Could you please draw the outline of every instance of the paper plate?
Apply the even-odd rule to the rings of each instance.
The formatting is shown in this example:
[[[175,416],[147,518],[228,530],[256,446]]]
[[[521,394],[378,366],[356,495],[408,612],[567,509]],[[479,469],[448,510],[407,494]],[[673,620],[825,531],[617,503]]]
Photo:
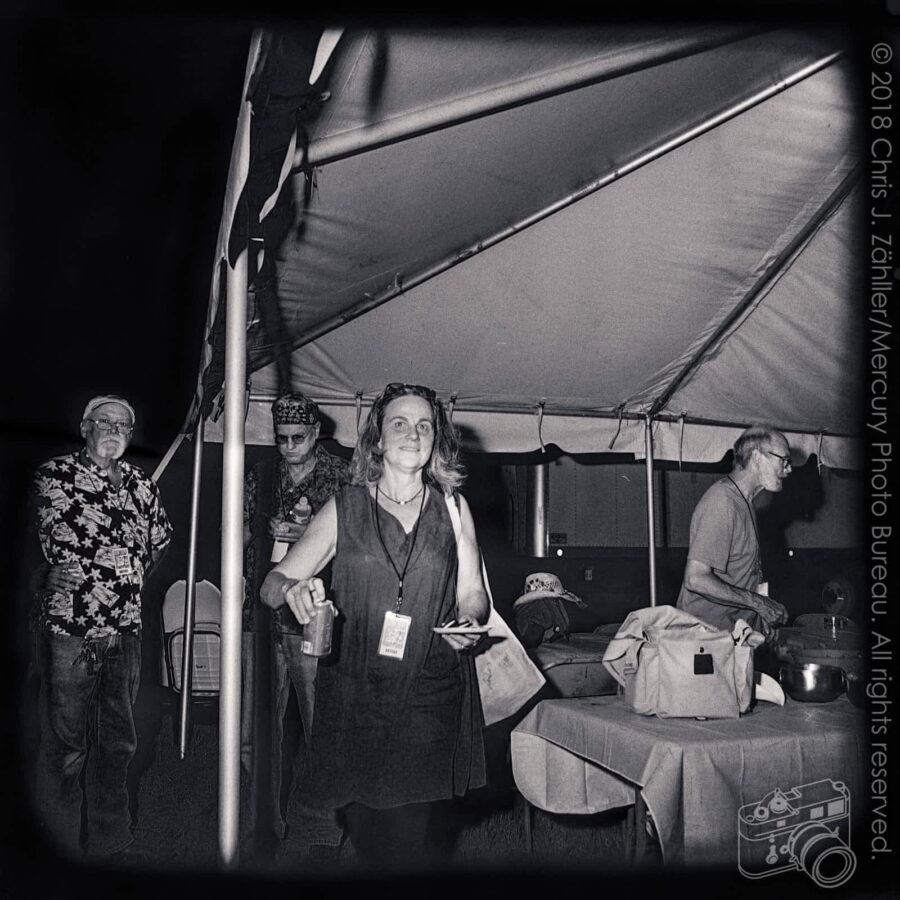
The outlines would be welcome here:
[[[481,625],[479,626],[439,626],[432,629],[436,634],[455,634],[459,635],[472,634],[484,634],[491,630],[489,625]]]

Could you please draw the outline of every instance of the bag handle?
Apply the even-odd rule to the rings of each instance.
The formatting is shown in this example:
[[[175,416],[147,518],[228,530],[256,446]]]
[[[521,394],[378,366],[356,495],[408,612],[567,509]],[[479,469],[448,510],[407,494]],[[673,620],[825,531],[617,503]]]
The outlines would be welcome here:
[[[458,497],[455,493],[446,493],[444,496],[453,528],[455,540],[458,548],[461,537],[462,529]],[[493,609],[494,605],[486,568],[483,555],[479,546],[479,554],[481,565],[481,570],[482,578],[489,603],[489,611]]]
[[[461,536],[461,532],[462,528],[457,496],[453,493],[446,493],[444,496],[447,506],[453,528],[456,541],[458,546]]]
[[[484,558],[479,547],[483,585],[489,602],[488,624],[499,641],[490,644],[473,657],[485,724],[489,726],[518,712],[546,683],[544,676],[528,655],[521,643],[496,609],[493,600]],[[458,497],[454,494],[446,493],[445,498],[458,548],[462,530]]]

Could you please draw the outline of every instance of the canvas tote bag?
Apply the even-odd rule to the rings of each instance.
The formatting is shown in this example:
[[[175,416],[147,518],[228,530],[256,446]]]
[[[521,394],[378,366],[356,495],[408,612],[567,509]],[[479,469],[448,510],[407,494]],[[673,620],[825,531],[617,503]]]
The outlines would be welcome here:
[[[715,629],[688,613],[667,605],[640,609],[630,613],[604,653],[603,664],[623,688],[626,702],[639,714],[665,717],[737,718],[749,708],[753,695],[753,648],[763,642],[763,636],[739,618],[732,632]]]
[[[475,654],[475,664],[482,706],[486,725],[490,725],[516,713],[545,683],[545,679],[509,626],[496,610],[494,606],[483,556],[481,560],[482,576],[489,602],[490,614],[486,624],[490,627],[487,646]],[[456,539],[458,544],[461,533],[461,522],[456,500],[449,494],[445,496]]]

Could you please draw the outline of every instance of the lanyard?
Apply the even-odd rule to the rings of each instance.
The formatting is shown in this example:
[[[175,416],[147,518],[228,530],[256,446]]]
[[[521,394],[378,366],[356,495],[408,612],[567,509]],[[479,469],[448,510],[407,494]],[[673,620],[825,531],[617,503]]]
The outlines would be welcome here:
[[[744,502],[750,515],[751,522],[756,540],[756,558],[755,565],[757,572],[757,579],[762,582],[762,570],[760,556],[760,540],[754,511],[749,501],[731,477],[729,474],[727,477]]]
[[[379,491],[379,486],[376,482],[375,501],[375,517],[376,533],[387,558],[398,578],[399,583],[395,614],[399,613],[403,600],[403,584],[416,540],[427,491],[423,490],[419,513],[412,533],[412,537],[402,572],[398,568],[386,546],[381,532],[379,514],[379,505],[378,501]]]

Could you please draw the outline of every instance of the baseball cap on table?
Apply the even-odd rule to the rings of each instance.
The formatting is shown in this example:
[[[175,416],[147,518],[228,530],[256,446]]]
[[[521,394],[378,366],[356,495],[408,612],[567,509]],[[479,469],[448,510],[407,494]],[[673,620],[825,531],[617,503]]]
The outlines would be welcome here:
[[[513,602],[513,606],[518,606],[538,599],[556,597],[574,603],[578,606],[583,608],[588,605],[576,595],[569,591],[565,590],[559,577],[553,573],[539,572],[528,575],[525,580],[525,592]]]
[[[135,411],[131,404],[125,399],[116,395],[99,395],[89,400],[84,410],[82,417],[82,421],[90,418],[93,412],[100,406],[104,404],[113,402],[119,404],[127,409],[131,419],[131,424],[134,425],[136,420]]]

